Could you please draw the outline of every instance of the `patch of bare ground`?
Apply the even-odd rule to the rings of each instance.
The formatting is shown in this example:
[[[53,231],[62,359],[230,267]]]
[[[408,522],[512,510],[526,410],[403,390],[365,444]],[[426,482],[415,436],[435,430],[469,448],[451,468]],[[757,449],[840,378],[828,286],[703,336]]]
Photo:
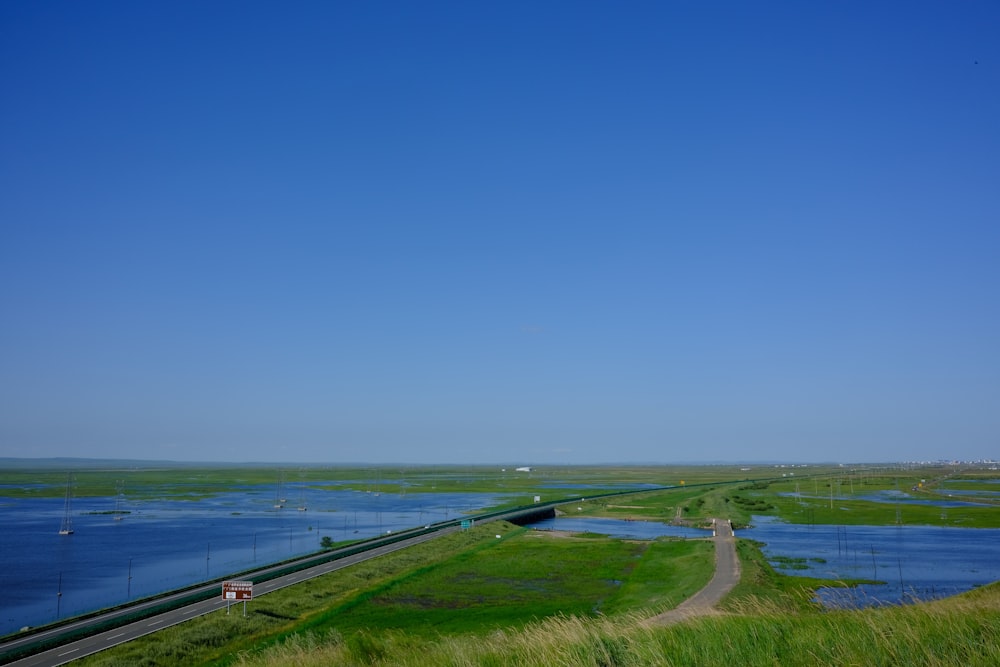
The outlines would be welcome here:
[[[563,539],[570,538],[578,538],[578,533],[572,531],[556,530],[536,530],[529,531],[528,536],[531,537],[547,537]]]

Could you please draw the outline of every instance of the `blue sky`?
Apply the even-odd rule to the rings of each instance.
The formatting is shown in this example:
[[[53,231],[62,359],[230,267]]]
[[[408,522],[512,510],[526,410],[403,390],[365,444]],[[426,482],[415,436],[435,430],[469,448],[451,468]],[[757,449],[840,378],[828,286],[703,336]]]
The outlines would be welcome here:
[[[473,463],[504,462],[880,461],[1000,457],[1000,8],[994,3],[506,2],[502,3],[6,2],[0,13],[0,456],[86,456],[221,461]]]

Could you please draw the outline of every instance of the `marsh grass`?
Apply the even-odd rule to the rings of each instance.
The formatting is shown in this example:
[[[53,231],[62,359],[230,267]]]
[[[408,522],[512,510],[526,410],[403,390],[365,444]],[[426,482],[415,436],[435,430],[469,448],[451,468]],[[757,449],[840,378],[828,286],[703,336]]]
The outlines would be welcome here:
[[[740,539],[737,543],[737,549],[741,564],[741,580],[722,603],[721,608],[725,611],[743,612],[748,609],[764,608],[787,614],[820,613],[824,608],[814,600],[816,588],[846,586],[856,583],[869,583],[868,580],[837,581],[800,576],[791,576],[780,573],[769,563],[760,550],[760,543],[746,539]]]
[[[637,564],[616,594],[608,601],[606,609],[607,613],[624,613],[644,608],[653,608],[657,611],[672,609],[702,588],[714,575],[714,546],[707,540],[660,540],[649,544],[647,553]]]
[[[690,486],[743,479],[747,474],[735,466],[543,466],[526,473],[496,466],[420,466],[306,465],[211,465],[162,462],[11,459],[0,459],[0,496],[34,498],[61,497],[65,490],[67,472],[73,473],[74,493],[77,497],[113,496],[121,479],[130,498],[182,497],[196,499],[249,486],[277,484],[279,478],[290,484],[306,484],[318,489],[367,491],[376,483],[382,493],[480,492],[521,494],[516,503],[529,503],[536,493],[546,500],[593,495],[646,485],[678,486],[683,479]],[[762,468],[760,474],[774,474]]]
[[[242,667],[309,667],[323,665],[398,665],[402,667],[487,665],[497,667],[545,666],[738,665],[853,665],[992,666],[1000,663],[1000,590],[995,586],[949,600],[907,607],[794,615],[766,603],[746,604],[726,615],[704,617],[668,627],[648,627],[641,616],[590,618],[559,616],[535,622],[519,631],[497,631],[485,636],[446,636],[423,640],[398,632],[373,633],[349,642],[335,635],[323,642],[312,638],[298,639],[260,651],[241,654],[236,663]]]
[[[324,632],[332,628],[346,636],[373,628],[401,630],[413,635],[436,636],[440,634],[483,633],[499,628],[517,628],[540,618],[561,614],[578,615],[610,614],[638,607],[671,607],[702,587],[712,577],[711,545],[705,542],[643,542],[612,539],[576,539],[531,535],[532,539],[511,539],[487,549],[472,549],[445,561],[419,568],[341,606],[333,607],[309,624],[308,628]]]
[[[567,539],[495,522],[394,553],[256,599],[249,604],[246,619],[237,606],[230,615],[219,612],[178,625],[77,662],[82,665],[227,664],[248,651],[254,654],[276,643],[298,648],[334,642],[353,655],[372,656],[390,655],[401,646],[421,645],[445,636],[489,636],[497,632],[513,633],[543,618],[556,615],[609,616],[638,606],[658,612],[704,585],[711,576],[711,545],[702,541],[633,542],[613,539]]]
[[[800,496],[779,495],[783,493],[794,493],[796,488],[791,481],[774,482],[766,491],[744,492],[739,493],[774,506],[771,510],[757,511],[752,513],[773,515],[791,523],[839,525],[894,525],[898,521],[905,525],[930,525],[975,528],[1000,528],[1000,514],[995,506],[984,502],[977,506],[971,505],[943,508],[930,503],[924,504],[865,501],[864,496],[880,491],[900,491],[916,498],[931,501],[943,499],[933,494],[911,490],[919,482],[918,478],[899,480],[887,478],[875,478],[862,485],[856,481],[853,486],[842,479],[828,479],[817,483],[799,483]],[[829,498],[831,484],[834,488],[834,499]],[[973,500],[964,496],[962,500]]]

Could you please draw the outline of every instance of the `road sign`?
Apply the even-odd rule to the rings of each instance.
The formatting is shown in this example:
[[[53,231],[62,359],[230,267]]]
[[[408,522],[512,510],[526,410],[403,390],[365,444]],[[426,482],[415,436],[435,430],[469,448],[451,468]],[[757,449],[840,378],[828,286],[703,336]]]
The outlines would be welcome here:
[[[231,601],[244,601],[252,599],[253,585],[253,581],[224,581],[222,585],[222,596],[224,600]]]

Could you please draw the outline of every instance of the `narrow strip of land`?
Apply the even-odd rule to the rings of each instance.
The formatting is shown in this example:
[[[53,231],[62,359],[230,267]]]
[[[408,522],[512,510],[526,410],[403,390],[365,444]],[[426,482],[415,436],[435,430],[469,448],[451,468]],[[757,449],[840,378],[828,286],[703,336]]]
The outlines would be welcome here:
[[[713,577],[706,586],[673,609],[648,619],[649,625],[663,625],[675,623],[689,618],[716,613],[715,605],[719,603],[740,580],[740,566],[735,547],[735,537],[729,520],[714,519],[715,571]]]

